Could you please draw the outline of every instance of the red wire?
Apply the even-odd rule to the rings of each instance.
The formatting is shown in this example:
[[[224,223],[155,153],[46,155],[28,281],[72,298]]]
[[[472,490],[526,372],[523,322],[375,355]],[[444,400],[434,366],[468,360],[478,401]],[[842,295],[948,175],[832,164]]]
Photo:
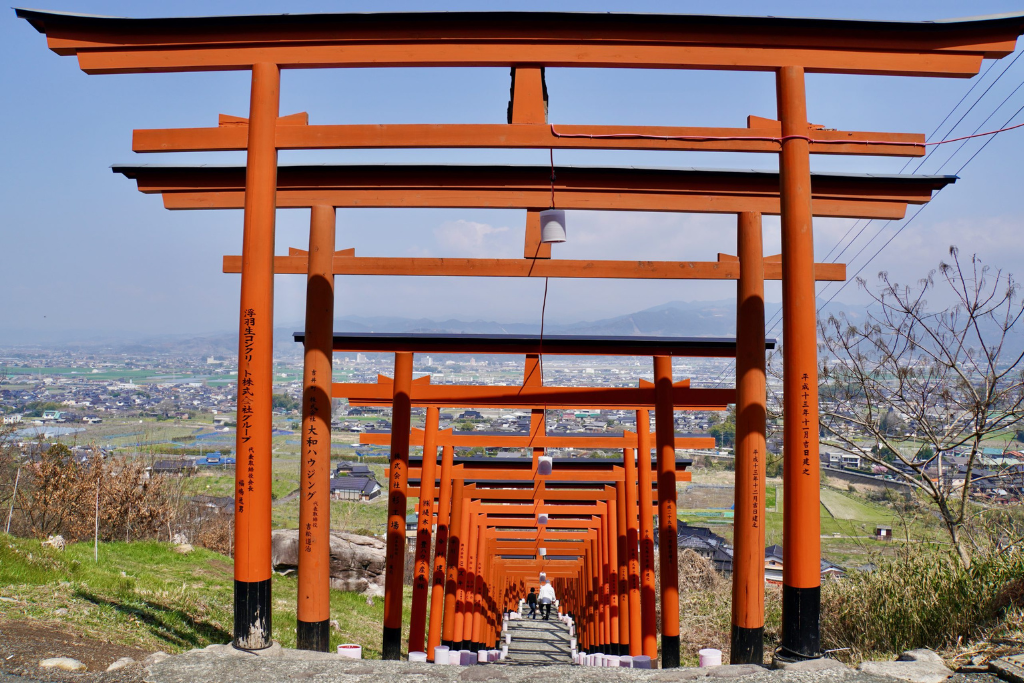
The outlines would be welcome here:
[[[682,141],[753,141],[782,143],[789,140],[803,140],[819,144],[855,144],[893,146],[918,146],[922,147],[938,145],[992,135],[1018,128],[1024,127],[1023,123],[1001,129],[933,142],[907,142],[872,140],[833,140],[817,139],[804,135],[793,135],[773,137],[769,136],[670,136],[635,133],[606,134],[560,133],[556,130],[554,125],[550,124],[551,131],[554,136],[560,138],[622,139],[675,140]]]

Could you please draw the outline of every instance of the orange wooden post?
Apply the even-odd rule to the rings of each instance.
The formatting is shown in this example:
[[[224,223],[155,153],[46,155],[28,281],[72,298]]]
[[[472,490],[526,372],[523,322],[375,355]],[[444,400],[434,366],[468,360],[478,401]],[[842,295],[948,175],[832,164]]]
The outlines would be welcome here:
[[[800,67],[782,67],[777,74],[778,108],[784,138],[780,158],[783,320],[784,338],[784,484],[786,495],[783,525],[783,609],[781,655],[801,659],[820,657],[820,551],[817,338],[812,217],[808,142],[796,132],[807,127],[804,69]]]
[[[732,600],[732,622],[730,660],[733,664],[763,664],[764,588],[764,546],[766,418],[765,332],[763,256],[761,214],[741,213],[738,217],[738,254],[740,262],[740,276],[737,287],[736,407],[734,537]]]
[[[649,422],[650,418],[648,409],[637,410],[637,429],[638,441],[637,458],[639,517],[639,559],[641,583],[641,654],[651,657],[652,662],[657,660],[658,647],[657,642],[656,600],[655,590],[653,520],[653,486],[651,468]],[[659,491],[659,499],[663,494]]]
[[[642,621],[639,549],[639,539],[637,483],[638,479],[635,453],[633,449],[627,448],[624,452],[624,471],[626,530],[627,592],[629,615],[629,637],[626,641],[629,645],[629,655],[634,656],[642,654]]]
[[[483,646],[483,639],[484,622],[486,617],[486,589],[485,582],[486,564],[484,559],[487,551],[487,542],[485,536],[486,524],[481,524],[478,530],[476,569],[474,600],[473,627],[471,638],[471,649],[476,652]]]
[[[462,506],[461,541],[458,548],[456,591],[456,597],[454,615],[453,640],[451,648],[456,649],[464,649],[466,592],[468,569],[469,548],[473,530],[471,525],[472,517],[472,502],[468,501]]]
[[[419,512],[416,542],[413,587],[409,634],[409,652],[423,651],[426,627],[429,581],[428,573],[430,562],[436,463],[437,456],[436,441],[439,419],[439,408],[432,406],[426,409],[423,452],[420,483]]]
[[[606,546],[608,550],[608,595],[609,631],[610,654],[619,655],[621,642],[619,635],[620,631],[619,600],[619,591],[618,520],[617,502],[613,499],[607,502],[607,537]]]
[[[382,659],[398,660],[401,656],[401,640],[404,569],[406,546],[406,523],[409,440],[411,425],[411,406],[410,397],[412,377],[413,357],[412,352],[396,352],[395,357],[395,367],[393,387],[393,398],[387,538]]]
[[[311,211],[304,348],[304,380],[300,475],[301,485],[299,511],[300,549],[298,560],[297,618],[297,649],[327,652],[329,648],[330,620],[330,486],[331,446],[331,400],[333,343],[334,296],[333,260],[335,241],[335,208],[330,206],[314,206]]]
[[[600,523],[597,529],[598,573],[598,583],[599,591],[598,596],[599,620],[602,648],[607,651],[611,642],[610,635],[610,603],[609,599],[610,557],[608,550],[607,522],[606,515],[599,515]]]
[[[672,360],[670,356],[654,356],[654,367],[657,455],[659,503],[659,543],[661,590],[662,635],[661,640],[662,668],[679,668],[680,660],[677,541],[674,408],[672,398]]]
[[[479,537],[478,529],[479,525],[479,515],[471,511],[469,518],[468,533],[468,544],[465,567],[463,590],[462,610],[463,616],[463,626],[460,649],[471,649],[474,622],[473,618],[476,602],[476,584],[477,556]],[[476,506],[471,504],[471,508]]]
[[[280,94],[280,70],[276,64],[253,64],[247,149],[241,283],[236,445],[234,586],[234,644],[238,649],[257,650],[271,646],[271,512],[272,448],[271,439],[275,222],[277,175],[277,153],[275,140]]]
[[[617,533],[616,537],[617,555],[617,584],[616,588],[618,604],[619,641],[619,655],[629,655],[628,651],[630,639],[630,615],[628,593],[628,566],[627,524],[626,481],[616,482],[616,521]]]
[[[427,652],[428,661],[433,661],[435,647],[441,644],[443,632],[443,618],[445,610],[446,557],[450,532],[453,482],[451,478],[454,450],[453,446],[447,445],[442,448],[442,464],[440,478],[440,492],[438,502],[436,542],[434,557],[434,564]],[[460,497],[462,480],[459,480]]]
[[[526,354],[523,386],[542,386],[542,368],[539,355],[535,354]],[[533,408],[531,412],[530,437],[542,436],[546,435],[546,410],[542,408]],[[545,451],[544,447],[532,447],[532,454],[533,466],[536,471],[538,463],[538,458],[544,455]]]
[[[444,600],[444,611],[441,640],[443,644],[451,648],[455,647],[454,640],[455,627],[458,609],[459,564],[465,537],[465,529],[463,523],[463,496],[464,480],[460,478],[452,481],[452,496],[450,522],[451,528],[448,539],[445,577]],[[445,457],[449,449],[453,452],[453,447],[445,447]]]
[[[600,651],[603,644],[601,637],[599,600],[600,592],[599,586],[600,568],[600,556],[597,538],[593,536],[590,541],[590,547],[589,560],[590,570],[588,579],[589,585],[588,595],[590,636],[591,648],[595,651]]]

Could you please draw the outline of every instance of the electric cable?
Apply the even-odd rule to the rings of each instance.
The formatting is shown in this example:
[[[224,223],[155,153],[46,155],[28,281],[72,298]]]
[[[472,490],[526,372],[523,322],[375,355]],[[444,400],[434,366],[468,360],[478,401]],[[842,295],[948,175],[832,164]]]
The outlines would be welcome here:
[[[1024,81],[1022,81],[1001,101],[978,127],[979,129],[987,123],[1006,103],[1015,94],[1024,86]],[[861,248],[850,260],[855,261],[865,249],[872,244],[893,221],[889,220],[884,223],[875,234]],[[943,163],[935,172],[936,174],[942,171],[943,168],[953,160],[966,144],[966,141],[976,136],[963,136],[964,141]],[[996,137],[993,135],[986,140],[965,164],[962,165],[955,175],[959,175],[960,172],[983,149]],[[1018,109],[1007,121],[1001,130],[1010,130],[1024,126],[1024,124],[1019,124],[1012,126],[1008,126],[1016,117],[1022,109]],[[857,272],[858,275],[882,250],[878,250]],[[900,233],[910,221],[907,221],[883,246],[888,245],[894,237]],[[844,289],[851,280],[847,279],[836,293],[837,294]],[[833,283],[828,283],[817,293],[820,295]],[[835,294],[829,300],[830,303],[835,298]],[[918,212],[920,213],[920,209],[914,215],[915,218]]]
[[[1017,54],[1000,72],[984,91],[978,96],[960,117],[941,137],[945,138],[952,134],[960,124],[981,101],[990,90],[997,84],[1023,52]],[[932,139],[966,99],[981,83],[997,62],[992,61],[978,80],[974,82],[968,90],[927,137]],[[858,224],[863,226],[835,257],[833,262],[837,262],[851,245],[857,241],[873,220],[860,219],[850,228],[824,258],[826,261]],[[939,147],[935,146],[928,150],[911,173],[916,173]],[[913,161],[912,157],[906,161],[898,172],[902,174]],[[827,289],[830,284],[822,288]]]

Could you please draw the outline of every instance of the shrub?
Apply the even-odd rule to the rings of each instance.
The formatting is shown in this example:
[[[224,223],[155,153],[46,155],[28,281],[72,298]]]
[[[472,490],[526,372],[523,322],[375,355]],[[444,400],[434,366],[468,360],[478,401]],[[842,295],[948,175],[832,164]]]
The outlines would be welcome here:
[[[914,545],[906,547],[896,558],[882,562],[873,572],[850,572],[843,580],[826,582],[822,592],[822,648],[827,649],[848,648],[852,659],[894,654],[914,648],[948,649],[960,642],[979,638],[1012,610],[1020,610],[1024,603],[1024,554],[1018,549],[977,558],[970,567],[964,567],[953,554],[935,546]]]

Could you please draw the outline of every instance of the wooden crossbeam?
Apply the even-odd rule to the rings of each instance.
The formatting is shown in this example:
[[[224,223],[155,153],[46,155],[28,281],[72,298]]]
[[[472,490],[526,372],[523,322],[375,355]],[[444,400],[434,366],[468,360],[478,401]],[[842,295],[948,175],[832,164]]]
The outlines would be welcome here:
[[[745,128],[709,127],[551,125],[542,122],[503,124],[408,124],[308,125],[308,116],[305,112],[277,119],[276,147],[281,150],[419,148],[470,148],[617,149],[685,151],[778,152],[781,144],[772,139],[781,137],[781,122],[751,115]],[[138,129],[133,131],[132,147],[135,152],[172,152],[245,150],[248,137],[248,122],[246,118],[221,115],[218,127],[170,129]],[[925,136],[918,134],[826,130],[824,126],[809,124],[807,128],[811,154],[827,154],[923,157]]]
[[[631,409],[655,407],[655,388],[649,383],[639,387],[592,387],[436,385],[421,381],[413,383],[410,394],[411,404],[415,406],[434,406],[452,408],[501,407],[524,407],[569,408],[573,407]],[[676,383],[672,391],[672,401],[676,410],[722,410],[735,401],[735,390],[731,388],[694,388]],[[394,397],[393,385],[389,379],[380,375],[377,383],[333,383],[332,397],[347,399],[352,406],[387,406],[392,404]]]
[[[334,274],[343,275],[493,277],[587,279],[688,280],[738,280],[740,271],[738,259],[722,256],[715,262],[686,261],[633,261],[532,258],[510,259],[475,258],[381,257],[356,257],[353,248],[350,254],[336,256],[333,261]],[[286,256],[274,256],[275,274],[308,274],[308,257],[291,253]],[[815,277],[817,281],[846,281],[846,264],[815,263]],[[242,259],[241,255],[224,255],[222,272],[232,274],[241,273]],[[765,260],[764,280],[782,280],[781,262]]]
[[[620,436],[595,435],[575,436],[537,434],[533,435],[456,434],[450,429],[437,431],[436,442],[437,447],[449,446],[467,448],[479,447],[488,448],[526,448],[530,447],[547,448],[607,449],[637,448],[638,443],[636,433],[627,430]],[[714,436],[680,436],[676,435],[676,445],[678,449],[703,449],[715,447]],[[376,432],[374,433],[360,433],[359,444],[387,446],[391,444],[391,432]],[[410,446],[423,446],[423,429],[413,428],[410,437]]]
[[[806,72],[946,77],[969,77],[978,73],[983,58],[997,58],[1012,53],[1021,28],[1021,17],[1013,15],[940,22],[846,21],[760,17],[544,12],[479,12],[275,15],[236,17],[119,18],[17,9],[17,14],[47,36],[48,46],[59,55],[77,56],[80,69],[90,74],[245,70],[260,62],[284,68],[505,67],[527,64],[557,68],[701,69],[772,72],[787,66],[802,67]]]
[[[276,202],[277,208],[306,208],[318,205],[341,207],[467,208],[542,209],[551,207],[552,180],[549,166],[359,165],[298,165],[278,167]],[[694,169],[604,168],[557,166],[553,190],[557,207],[565,209],[718,213],[758,212],[764,214],[780,214],[779,174],[766,171],[727,171]],[[886,176],[811,174],[812,214],[827,217],[900,219],[905,215],[907,204],[927,203],[934,191],[956,180],[951,176]],[[140,192],[161,194],[168,209],[238,209],[244,206],[245,167],[115,165],[112,170],[136,180]]]

